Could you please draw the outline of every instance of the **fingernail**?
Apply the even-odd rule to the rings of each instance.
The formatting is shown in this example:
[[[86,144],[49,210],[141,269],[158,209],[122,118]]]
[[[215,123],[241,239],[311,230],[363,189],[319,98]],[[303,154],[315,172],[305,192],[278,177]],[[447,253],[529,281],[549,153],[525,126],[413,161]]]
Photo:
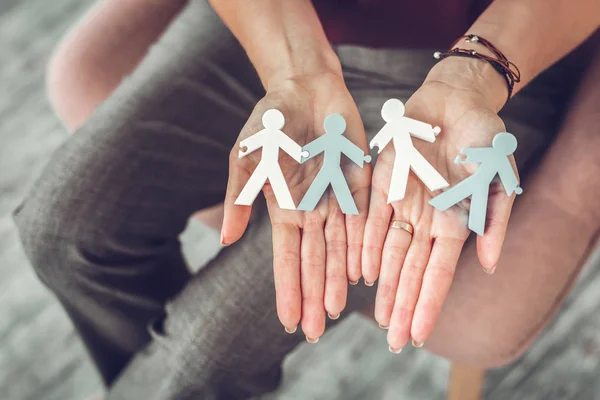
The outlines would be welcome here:
[[[354,281],[350,280],[349,279],[349,284],[354,286],[358,284],[359,282],[359,280]]]
[[[494,274],[496,269],[497,265],[493,266],[493,267],[488,269],[484,268],[484,272],[486,272],[486,273],[491,275]]]
[[[417,348],[419,348],[423,347],[424,343],[425,342],[419,342],[413,339],[412,340],[412,345]]]
[[[314,339],[307,336],[306,337],[306,341],[309,343],[314,344],[318,342],[319,341],[319,337],[315,338]]]
[[[389,327],[390,326],[385,326],[381,324],[378,324],[381,329],[387,330]]]
[[[297,326],[295,326],[291,329],[290,329],[287,327],[285,327],[285,331],[289,334],[294,334],[296,332],[297,328]]]
[[[341,313],[335,314],[335,315],[328,313],[329,318],[332,320],[336,320],[340,317]]]
[[[389,351],[394,354],[399,354],[402,350],[402,348],[396,349],[395,349],[390,346],[388,346]]]
[[[227,243],[225,243],[224,238],[223,232],[221,232],[220,241],[221,245],[224,246],[229,246],[229,244]]]
[[[370,282],[366,280],[365,279],[364,284],[369,287],[370,287],[374,285],[374,282]]]

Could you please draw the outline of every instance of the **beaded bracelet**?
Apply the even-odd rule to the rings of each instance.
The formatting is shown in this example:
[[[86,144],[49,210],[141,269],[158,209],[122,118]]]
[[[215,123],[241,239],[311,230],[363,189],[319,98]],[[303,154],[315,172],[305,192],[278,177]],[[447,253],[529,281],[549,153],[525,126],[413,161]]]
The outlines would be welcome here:
[[[495,46],[485,39],[479,36],[472,34],[459,37],[450,47],[449,52],[435,52],[433,55],[435,59],[442,60],[451,56],[459,56],[480,59],[486,61],[504,77],[507,83],[508,89],[508,94],[507,101],[511,98],[514,88],[514,84],[520,82],[520,71],[516,65],[508,60],[504,54],[498,50]],[[454,48],[462,39],[469,43],[478,43],[482,45],[492,52],[495,57],[482,54],[472,49]]]

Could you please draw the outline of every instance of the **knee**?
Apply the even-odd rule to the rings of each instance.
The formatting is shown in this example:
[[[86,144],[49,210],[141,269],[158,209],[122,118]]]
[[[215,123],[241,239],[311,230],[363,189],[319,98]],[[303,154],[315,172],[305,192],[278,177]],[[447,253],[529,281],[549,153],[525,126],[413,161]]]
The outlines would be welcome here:
[[[61,158],[50,163],[27,197],[12,214],[25,253],[38,276],[45,284],[55,291],[72,281],[75,276],[81,273],[82,267],[89,264],[90,254],[98,254],[98,249],[111,239],[107,236],[107,229],[96,219],[87,217],[94,208],[94,204],[98,202],[99,196],[93,192],[89,186],[81,182],[78,175],[67,170]]]
[[[19,206],[13,213],[13,217],[18,229],[22,247],[34,270],[42,282],[44,282],[48,287],[52,288],[61,271],[58,266],[65,265],[63,259],[67,253],[64,239],[57,230],[57,223],[58,219],[54,221],[55,214],[44,214],[48,210],[44,207],[38,207],[36,200],[28,200]]]
[[[69,273],[65,270],[70,264],[67,259],[73,254],[72,249],[78,244],[74,238],[78,235],[75,224],[70,220],[68,205],[57,201],[64,193],[64,189],[56,185],[51,189],[47,183],[43,189],[34,191],[13,213],[13,217],[18,230],[24,252],[40,279],[50,288],[54,288]],[[54,195],[49,195],[53,189],[57,190]]]

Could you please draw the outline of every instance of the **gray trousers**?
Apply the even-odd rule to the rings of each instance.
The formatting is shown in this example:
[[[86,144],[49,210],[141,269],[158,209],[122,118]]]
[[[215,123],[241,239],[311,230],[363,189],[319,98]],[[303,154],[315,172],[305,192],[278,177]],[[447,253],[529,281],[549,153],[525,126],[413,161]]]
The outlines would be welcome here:
[[[283,357],[305,338],[300,331],[287,335],[276,316],[270,223],[264,205],[260,204],[247,233],[239,242],[225,249],[200,272],[192,276],[183,260],[178,239],[191,213],[223,201],[228,175],[228,155],[240,130],[264,91],[243,49],[204,1],[194,0],[179,15],[137,69],[72,137],[58,150],[24,202],[14,213],[26,251],[39,277],[54,292],[71,317],[109,388],[108,399],[153,399],[244,398],[275,389],[279,382]],[[433,63],[432,50],[378,50],[349,46],[335,47],[343,66],[346,83],[357,104],[370,137],[383,125],[379,112],[384,101],[393,96],[405,101],[420,85]],[[517,156],[522,172],[542,153],[556,131],[569,84],[559,79],[561,71],[552,70],[520,94],[502,112],[509,131],[516,133],[520,145]],[[372,300],[372,289],[350,286],[347,311],[360,309]]]

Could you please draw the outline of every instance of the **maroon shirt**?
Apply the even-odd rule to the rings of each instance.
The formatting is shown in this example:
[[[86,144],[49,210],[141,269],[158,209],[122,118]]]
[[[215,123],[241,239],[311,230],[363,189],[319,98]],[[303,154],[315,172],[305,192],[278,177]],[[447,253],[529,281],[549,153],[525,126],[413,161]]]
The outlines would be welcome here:
[[[449,46],[457,37],[461,36],[493,0],[313,0],[329,40],[336,44],[354,44],[374,47],[443,48]]]

